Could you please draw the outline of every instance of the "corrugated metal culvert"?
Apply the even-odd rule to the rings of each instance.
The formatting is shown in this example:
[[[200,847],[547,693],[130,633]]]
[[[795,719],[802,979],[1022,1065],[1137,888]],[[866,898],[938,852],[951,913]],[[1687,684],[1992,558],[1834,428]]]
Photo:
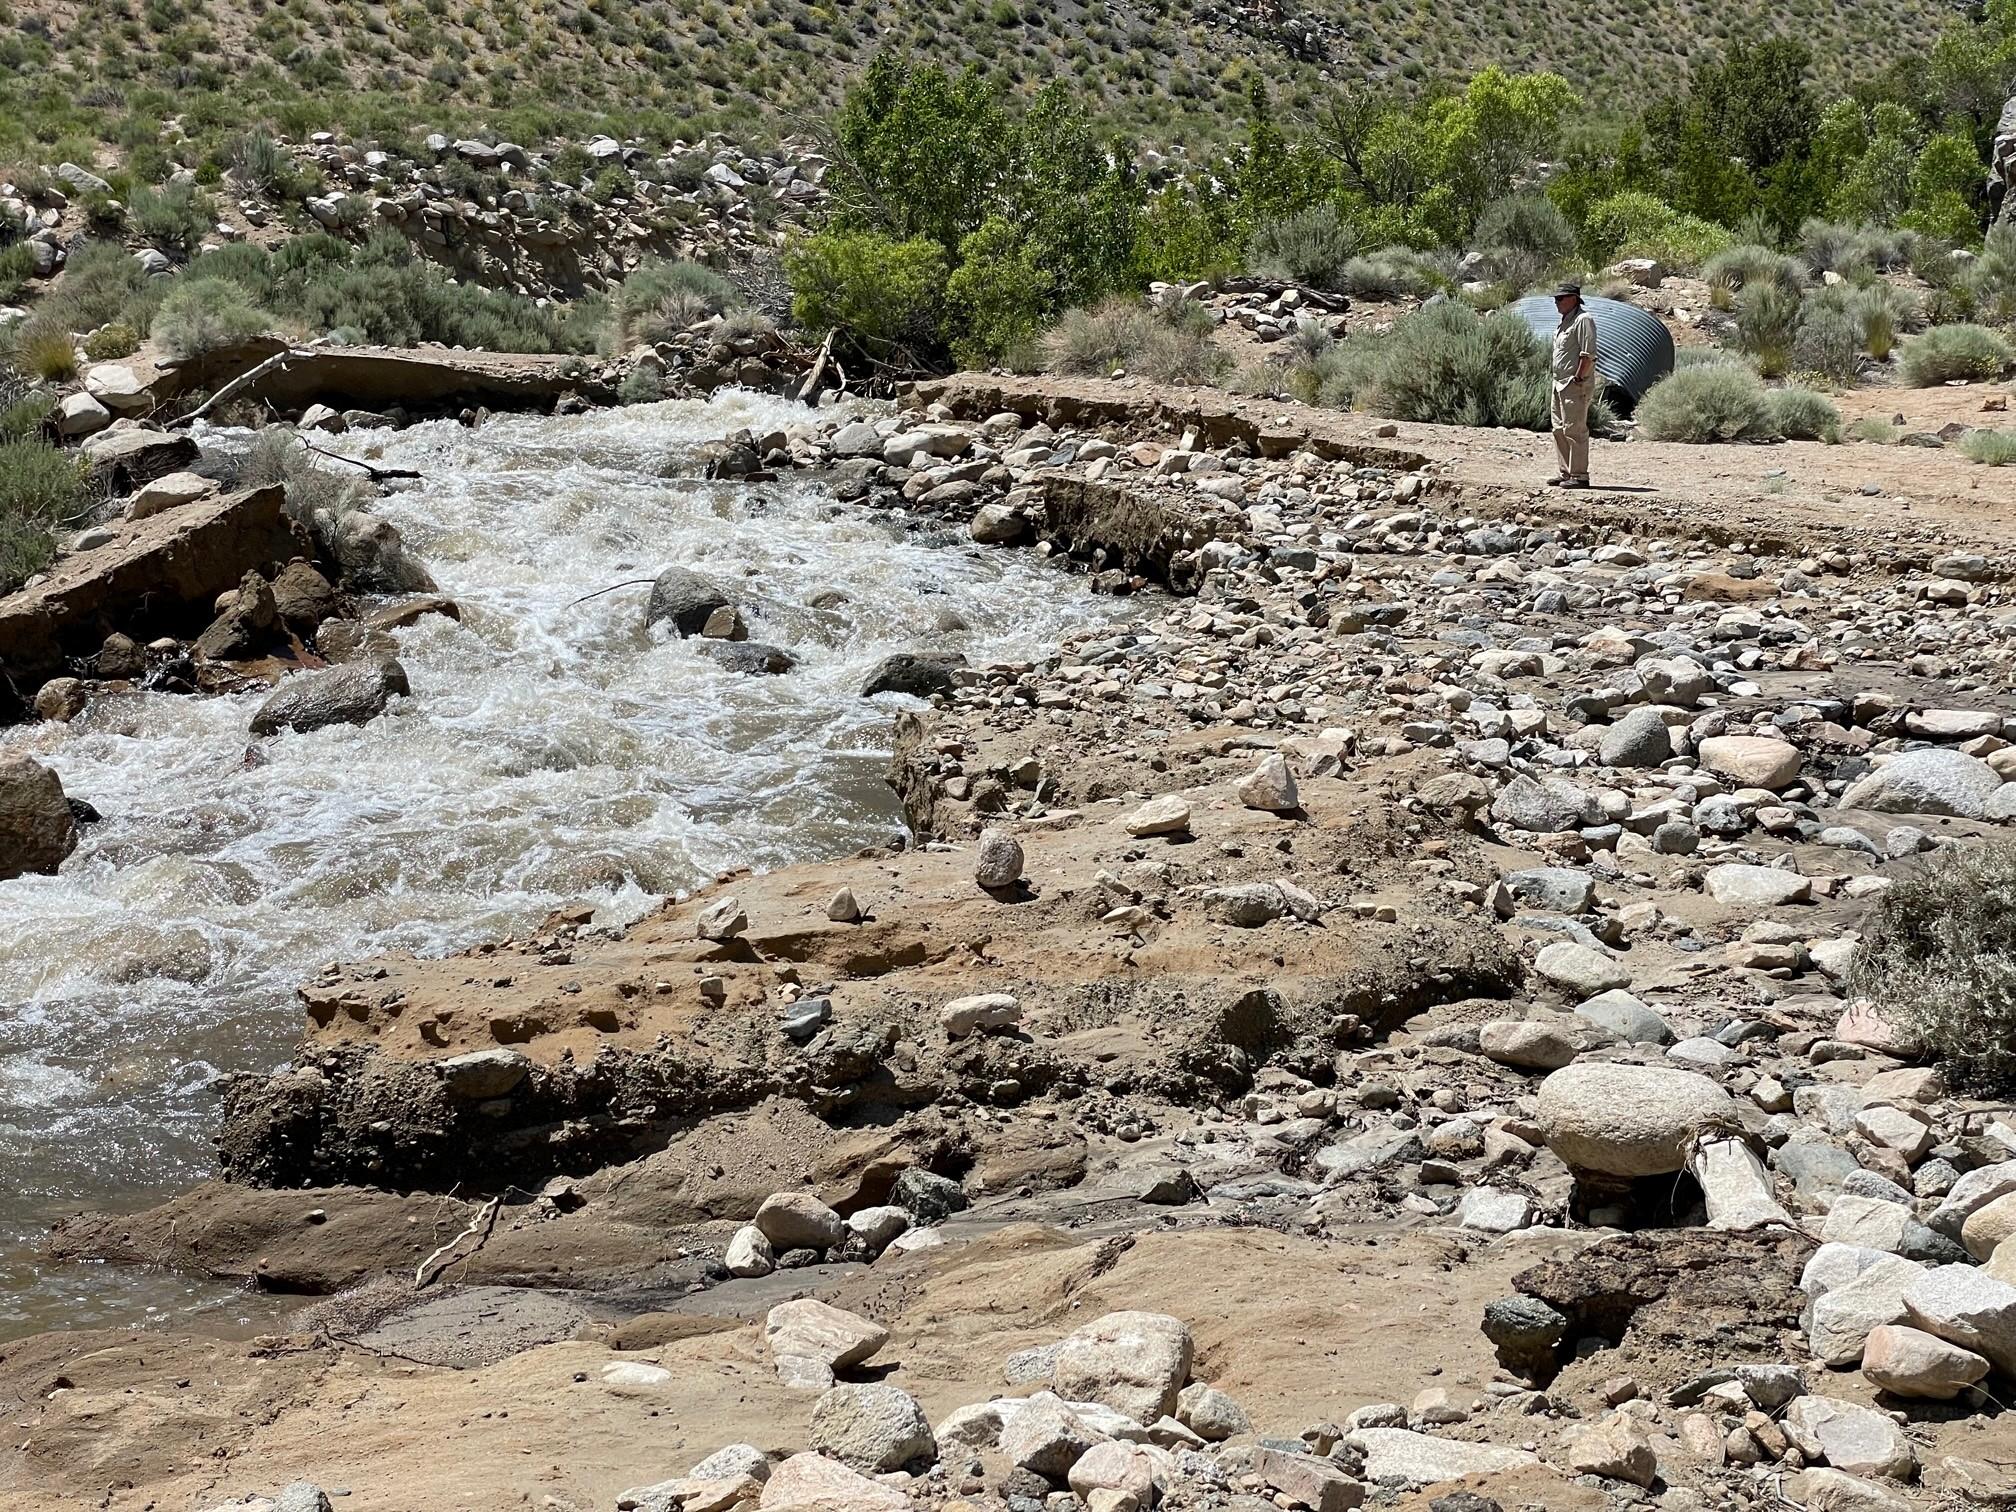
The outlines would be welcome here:
[[[1585,295],[1583,303],[1595,319],[1598,351],[1597,369],[1613,408],[1628,413],[1647,389],[1674,370],[1674,343],[1664,324],[1649,312],[1623,301]],[[1519,300],[1509,307],[1542,339],[1550,342],[1560,322],[1552,297],[1536,295]]]

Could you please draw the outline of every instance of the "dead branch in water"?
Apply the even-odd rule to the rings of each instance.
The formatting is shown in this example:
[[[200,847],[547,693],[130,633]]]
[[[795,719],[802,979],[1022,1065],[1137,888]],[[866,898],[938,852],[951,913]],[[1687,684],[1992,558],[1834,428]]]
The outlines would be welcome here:
[[[640,579],[626,580],[582,596],[570,602],[566,607],[570,607],[627,587],[650,584],[655,584],[656,578],[641,578]]]

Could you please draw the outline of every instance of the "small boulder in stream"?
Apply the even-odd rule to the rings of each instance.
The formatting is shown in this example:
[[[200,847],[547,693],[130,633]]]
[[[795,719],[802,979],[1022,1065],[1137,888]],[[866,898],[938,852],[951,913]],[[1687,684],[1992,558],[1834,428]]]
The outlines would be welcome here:
[[[54,874],[64,858],[76,848],[77,823],[56,772],[24,756],[0,753],[0,881],[28,874]]]
[[[329,543],[329,551],[341,568],[343,585],[355,591],[375,593],[434,593],[439,588],[433,577],[405,546],[399,531],[387,520],[362,510],[352,510],[331,523],[318,511],[317,534]]]
[[[956,653],[923,654],[903,652],[890,655],[876,666],[863,686],[862,697],[871,697],[890,691],[924,699],[937,695],[949,696],[954,690],[956,671],[967,666],[966,657]]]
[[[699,636],[717,610],[732,608],[731,602],[721,590],[699,574],[684,567],[666,568],[654,581],[645,616],[646,629],[661,621],[670,621],[681,638]]]
[[[269,736],[290,729],[300,734],[338,723],[363,724],[383,713],[392,695],[410,696],[410,689],[404,669],[396,660],[385,659],[296,674],[284,680],[254,714],[249,730],[256,737]]]

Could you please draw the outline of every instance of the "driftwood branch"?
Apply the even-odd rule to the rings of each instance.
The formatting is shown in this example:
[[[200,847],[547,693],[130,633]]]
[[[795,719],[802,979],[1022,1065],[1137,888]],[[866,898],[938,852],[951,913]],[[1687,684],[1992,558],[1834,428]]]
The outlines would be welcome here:
[[[390,479],[419,479],[423,475],[415,469],[382,466],[315,446],[297,433],[297,438],[309,452],[363,469],[374,482]]]
[[[424,1260],[416,1270],[414,1286],[416,1291],[425,1288],[453,1263],[474,1255],[487,1240],[493,1228],[503,1199],[500,1195],[488,1201],[466,1228]],[[465,1254],[458,1251],[462,1240],[476,1236],[476,1245]]]
[[[316,354],[308,347],[290,347],[262,361],[228,382],[193,410],[179,418],[168,422],[168,428],[176,428],[190,424],[221,403],[247,388],[267,373],[284,366],[290,360],[307,358]]]
[[[808,404],[813,402],[828,363],[837,328],[830,328],[823,341],[817,359],[797,393],[797,401]]]
[[[654,578],[639,578],[620,582],[582,596],[570,602],[566,607],[571,607],[627,587],[656,583]]]

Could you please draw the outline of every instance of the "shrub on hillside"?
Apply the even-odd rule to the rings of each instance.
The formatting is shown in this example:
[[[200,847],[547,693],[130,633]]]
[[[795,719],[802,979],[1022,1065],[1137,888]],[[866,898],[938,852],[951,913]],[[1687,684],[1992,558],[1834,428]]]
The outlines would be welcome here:
[[[179,257],[188,257],[215,227],[214,210],[207,196],[191,185],[173,185],[160,189],[136,187],[128,198],[128,215],[132,229],[151,246]]]
[[[204,277],[179,279],[153,319],[151,334],[170,356],[183,360],[245,341],[272,330],[275,317],[253,305],[242,288],[229,280]]]
[[[46,422],[56,408],[57,398],[52,391],[22,379],[0,376],[0,442],[19,440],[40,434]]]
[[[617,351],[626,351],[640,342],[655,343],[740,303],[736,287],[715,271],[696,262],[646,258],[620,285],[611,300]]]
[[[1519,295],[1544,282],[1569,263],[1577,248],[1576,231],[1559,209],[1541,194],[1518,194],[1498,199],[1484,209],[1473,234],[1472,245],[1481,255],[1481,270],[1487,279]]]
[[[0,247],[0,303],[10,303],[21,295],[32,276],[35,264],[32,248],[24,241]]]
[[[53,526],[74,516],[84,491],[84,478],[74,458],[35,436],[0,441],[0,592],[12,592],[28,577],[45,567],[54,556]]]
[[[1933,327],[1906,341],[1899,351],[1899,368],[1907,383],[1924,388],[1955,380],[1987,380],[1997,377],[2016,357],[2009,343],[1997,333],[1985,327],[1971,324],[1957,324]]]
[[[137,261],[116,243],[90,242],[69,254],[59,289],[42,303],[41,310],[73,331],[88,331],[119,319],[139,330],[144,330],[172,280],[150,278]]]
[[[1848,299],[1847,310],[1859,329],[1864,352],[1878,361],[1887,361],[1894,348],[1898,331],[1912,326],[1919,318],[1919,307],[1915,296],[1892,285],[1878,281],[1856,292]]]
[[[2005,216],[1986,236],[1981,253],[1965,273],[1965,288],[1974,307],[1983,319],[1999,323],[2016,323],[2016,220]]]
[[[1262,225],[1250,237],[1247,250],[1247,268],[1256,274],[1306,285],[1328,292],[1341,292],[1345,286],[1347,268],[1362,246],[1357,229],[1340,215],[1334,205],[1325,202]]]
[[[298,164],[289,150],[264,131],[254,129],[234,141],[228,152],[229,165],[241,183],[273,198],[284,201],[302,198],[316,188],[317,178]]]
[[[100,327],[86,336],[83,343],[83,352],[91,361],[110,361],[131,355],[139,349],[140,337],[129,325],[115,321]]]
[[[61,382],[75,379],[80,369],[74,338],[66,322],[47,310],[39,312],[20,326],[12,361],[23,373],[48,382]]]
[[[829,229],[802,241],[786,254],[785,265],[793,292],[793,316],[807,331],[841,330],[852,348],[875,361],[923,365],[945,349],[941,333],[947,274],[944,253],[937,243],[920,236],[901,241],[877,232],[851,232]]]
[[[1924,246],[1924,239],[1909,231],[1833,222],[1811,217],[1801,224],[1798,237],[1802,257],[1816,273],[1835,272],[1848,276],[1899,268],[1913,260]]]
[[[314,330],[347,331],[373,344],[409,346],[429,341],[497,351],[528,352],[583,352],[592,350],[599,309],[586,305],[570,309],[538,306],[523,296],[452,280],[441,268],[419,256],[399,233],[380,230],[354,250],[331,238],[303,238],[313,245],[299,254],[301,266],[289,268],[282,256],[300,243],[290,243],[274,256],[275,306]],[[328,254],[333,246],[342,260]]]
[[[959,265],[947,280],[946,294],[953,327],[961,333],[953,345],[954,358],[964,367],[984,367],[1026,349],[1041,332],[1055,295],[1055,280],[1030,242],[1006,220],[994,215],[961,241]]]
[[[2016,1082],[2016,845],[2000,839],[1977,847],[1943,850],[1918,873],[1902,875],[1880,896],[1851,962],[1849,991],[1870,998],[1890,1021],[1967,1082],[1989,1091]]]
[[[1776,439],[1778,432],[1768,392],[1753,371],[1735,364],[1711,363],[1679,369],[1652,386],[1641,398],[1636,412],[1639,434],[1649,440],[1709,443]]]
[[[1960,438],[1959,449],[1971,462],[1991,466],[2003,466],[2016,465],[2016,429],[1977,428],[1968,431]]]
[[[1837,407],[1824,396],[1800,388],[1784,388],[1769,392],[1771,420],[1779,434],[1789,440],[1821,440],[1833,442],[1840,440],[1840,417]]]

